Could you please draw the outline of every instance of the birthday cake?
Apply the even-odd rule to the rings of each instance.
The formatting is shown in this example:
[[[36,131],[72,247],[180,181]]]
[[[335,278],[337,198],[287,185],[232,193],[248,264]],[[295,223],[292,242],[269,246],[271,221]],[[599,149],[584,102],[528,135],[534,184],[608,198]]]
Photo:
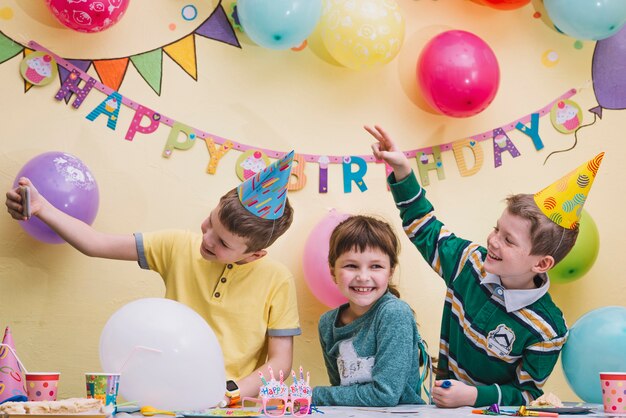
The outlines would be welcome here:
[[[545,393],[536,399],[530,402],[530,406],[554,407],[559,407],[559,408],[563,407],[563,403],[557,396],[550,392],[551,393]]]
[[[0,414],[17,415],[55,415],[84,414],[88,413],[95,414],[103,414],[103,408],[102,404],[98,399],[88,398],[70,398],[65,400],[53,401],[40,401],[18,402],[7,402],[0,405]]]

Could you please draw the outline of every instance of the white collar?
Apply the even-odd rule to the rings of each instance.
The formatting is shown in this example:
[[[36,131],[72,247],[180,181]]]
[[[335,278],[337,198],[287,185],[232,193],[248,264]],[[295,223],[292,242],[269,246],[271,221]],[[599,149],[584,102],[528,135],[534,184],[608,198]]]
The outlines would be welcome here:
[[[547,293],[549,288],[550,283],[548,275],[545,273],[538,275],[544,280],[542,285],[538,288],[534,289],[505,289],[499,276],[485,272],[485,277],[482,279],[481,284],[495,284],[496,289],[492,291],[492,293],[501,289],[505,307],[508,313],[519,310],[534,303]]]

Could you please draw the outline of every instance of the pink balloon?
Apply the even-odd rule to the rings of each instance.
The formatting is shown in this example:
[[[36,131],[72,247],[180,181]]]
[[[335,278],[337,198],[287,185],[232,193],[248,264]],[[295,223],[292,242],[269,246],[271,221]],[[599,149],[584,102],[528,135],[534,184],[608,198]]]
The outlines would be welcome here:
[[[443,114],[455,117],[468,117],[482,112],[494,100],[499,84],[500,74],[497,59],[490,47],[479,37],[466,31],[455,30],[442,33],[430,40],[421,52],[417,65],[417,77],[424,98],[431,107]]]
[[[79,32],[92,33],[101,31],[110,27],[117,23],[127,9],[130,0],[45,0],[55,17],[64,25]]]
[[[335,283],[331,274],[328,262],[329,240],[332,232],[337,225],[342,221],[346,219],[349,215],[340,213],[332,209],[313,229],[306,241],[304,250],[303,263],[304,278],[310,290],[319,301],[330,308],[335,308],[347,302],[347,300],[341,293]]]

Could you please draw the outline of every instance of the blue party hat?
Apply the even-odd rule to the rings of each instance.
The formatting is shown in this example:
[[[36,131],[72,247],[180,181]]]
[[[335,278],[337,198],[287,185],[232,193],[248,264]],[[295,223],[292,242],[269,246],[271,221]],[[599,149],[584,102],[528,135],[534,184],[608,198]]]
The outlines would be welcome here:
[[[261,218],[274,220],[282,216],[284,209],[287,196],[287,187],[289,182],[292,165],[294,158],[294,152],[293,150],[255,175],[249,178],[238,186],[237,190],[240,201],[246,209],[255,215]]]

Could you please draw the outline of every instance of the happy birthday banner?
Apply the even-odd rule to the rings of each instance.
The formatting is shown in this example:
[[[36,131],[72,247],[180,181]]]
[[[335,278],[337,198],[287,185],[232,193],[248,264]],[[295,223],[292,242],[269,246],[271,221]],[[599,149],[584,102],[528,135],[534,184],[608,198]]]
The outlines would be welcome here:
[[[162,154],[162,158],[169,158],[177,151],[189,150],[200,139],[204,140],[209,156],[206,173],[215,174],[221,158],[232,149],[242,152],[236,163],[236,173],[241,180],[249,178],[270,164],[269,157],[279,158],[287,153],[244,144],[203,131],[180,122],[140,104],[122,95],[32,40],[28,45],[35,52],[25,57],[21,67],[28,70],[31,66],[29,60],[43,60],[47,53],[53,59],[70,73],[56,94],[55,99],[68,103],[72,95],[76,96],[71,106],[78,109],[94,88],[108,95],[101,103],[89,112],[86,118],[92,122],[104,115],[108,129],[116,130],[122,104],[134,110],[134,115],[125,135],[126,140],[132,141],[138,132],[145,135],[152,134],[163,124],[171,127]],[[514,159],[521,155],[506,132],[518,131],[526,135],[532,142],[536,150],[541,150],[544,146],[539,134],[539,118],[550,113],[553,126],[562,133],[572,133],[582,120],[582,112],[576,103],[567,99],[576,94],[576,89],[571,89],[537,111],[486,132],[448,143],[405,151],[406,157],[417,159],[417,166],[422,185],[429,186],[429,172],[435,170],[440,181],[446,178],[441,156],[441,152],[452,150],[461,176],[470,176],[478,172],[482,167],[484,157],[481,143],[492,138],[494,162],[496,168],[502,165],[502,154],[507,153]],[[317,163],[319,167],[319,193],[328,193],[328,164],[343,164],[343,193],[351,193],[353,182],[362,193],[368,189],[364,179],[367,172],[367,163],[384,163],[374,159],[373,155],[330,155],[296,153],[289,190],[300,190],[306,185],[307,179],[304,170],[306,162]],[[465,149],[473,155],[473,163],[469,167],[464,154]],[[386,174],[390,174],[391,168],[385,163]],[[23,72],[24,78],[31,82],[27,72]],[[41,61],[40,66],[46,63]]]

